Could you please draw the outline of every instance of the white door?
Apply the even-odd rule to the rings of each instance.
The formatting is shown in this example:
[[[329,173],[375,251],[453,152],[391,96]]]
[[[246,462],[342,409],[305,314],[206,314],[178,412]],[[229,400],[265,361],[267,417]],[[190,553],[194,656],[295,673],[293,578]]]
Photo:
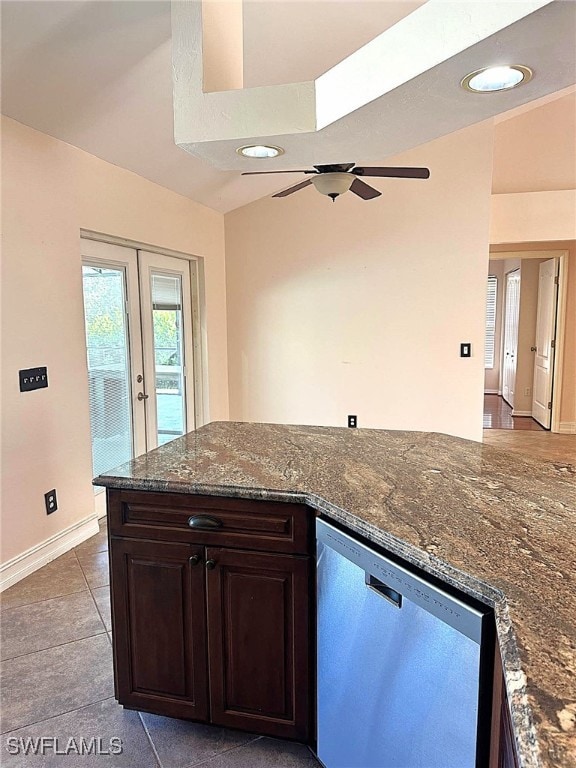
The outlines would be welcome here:
[[[505,309],[504,316],[504,336],[502,370],[502,396],[513,408],[516,373],[517,357],[518,327],[520,303],[520,271],[516,270],[506,275]]]
[[[537,313],[533,389],[532,415],[545,429],[550,429],[551,423],[551,410],[556,314],[557,290],[558,259],[553,258],[539,264],[539,283]]]
[[[145,401],[148,449],[164,444],[194,428],[194,396],[191,387],[193,381],[192,300],[189,262],[180,259],[139,250],[141,308],[144,361]]]
[[[194,428],[194,378],[192,374],[192,305],[189,261],[82,238],[83,284],[94,477]]]

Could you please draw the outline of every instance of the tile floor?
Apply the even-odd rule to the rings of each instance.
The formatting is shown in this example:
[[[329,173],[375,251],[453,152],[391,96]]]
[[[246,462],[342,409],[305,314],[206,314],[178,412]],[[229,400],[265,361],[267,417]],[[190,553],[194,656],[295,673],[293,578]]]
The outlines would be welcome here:
[[[572,471],[576,471],[576,435],[556,434],[546,431],[524,431],[492,429],[485,429],[483,435],[483,442],[504,450],[527,455],[537,460],[548,461],[568,467],[574,467]]]
[[[313,768],[319,764],[306,747],[288,742],[123,709],[114,699],[113,687],[107,541],[103,525],[101,532],[4,592],[0,597],[0,682],[2,694],[2,745],[0,763],[3,768],[37,767],[78,768],[99,763],[110,768],[189,768],[194,765],[209,768]],[[36,740],[40,737],[55,738],[58,749],[63,752],[70,738],[80,745],[80,739],[100,739],[101,751],[116,752],[113,736],[122,741],[122,753],[83,756],[55,754],[52,741],[42,754],[23,754],[20,739]]]

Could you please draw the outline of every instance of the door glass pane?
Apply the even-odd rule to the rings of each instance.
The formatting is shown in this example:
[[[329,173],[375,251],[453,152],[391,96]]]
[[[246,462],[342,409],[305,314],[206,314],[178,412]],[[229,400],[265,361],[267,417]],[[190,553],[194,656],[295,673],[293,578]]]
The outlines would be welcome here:
[[[156,398],[158,433],[158,446],[168,442],[176,437],[184,434],[186,424],[185,415],[183,352],[182,305],[182,288],[180,276],[160,274],[151,275]]]
[[[94,476],[103,473],[132,458],[133,450],[130,377],[127,323],[125,308],[125,275],[122,269],[101,268],[84,265],[83,270],[83,287],[89,382],[92,447]]]

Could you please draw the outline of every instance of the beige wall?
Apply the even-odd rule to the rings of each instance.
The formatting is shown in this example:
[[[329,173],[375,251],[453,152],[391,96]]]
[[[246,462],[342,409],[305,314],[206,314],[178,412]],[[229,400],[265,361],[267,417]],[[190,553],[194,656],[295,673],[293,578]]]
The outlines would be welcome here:
[[[576,188],[576,94],[572,93],[496,124],[494,134],[494,157],[493,194],[509,193],[542,192],[553,190],[572,190]]]
[[[79,150],[7,119],[2,119],[3,252],[2,273],[2,359],[3,363],[2,418],[3,477],[2,482],[2,563],[93,514],[89,413],[81,283],[80,228],[85,228],[203,257],[205,262],[209,371],[210,418],[223,419],[228,417],[224,242],[222,215]],[[50,388],[29,393],[18,392],[18,369],[47,364]],[[47,517],[44,507],[44,492],[57,488],[59,511]]]
[[[489,265],[489,275],[497,277],[496,317],[494,347],[494,364],[492,369],[485,369],[484,387],[485,391],[496,392],[500,391],[501,350],[502,332],[502,299],[505,287],[504,278],[503,261],[498,261],[490,260]]]
[[[492,194],[491,207],[491,227],[490,240],[491,244],[506,244],[528,242],[567,240],[576,240],[576,190],[562,190],[546,192],[531,192],[512,194]]]
[[[483,348],[491,171],[491,126],[481,124],[386,161],[390,164],[426,165],[432,170],[429,182],[390,180],[374,182],[384,195],[367,203],[348,193],[334,203],[311,188],[284,199],[264,199],[226,215],[226,240],[231,418],[240,420],[336,425],[345,426],[347,414],[358,414],[359,426],[439,431],[475,439],[482,438]],[[459,342],[472,342],[473,358],[459,358]]]

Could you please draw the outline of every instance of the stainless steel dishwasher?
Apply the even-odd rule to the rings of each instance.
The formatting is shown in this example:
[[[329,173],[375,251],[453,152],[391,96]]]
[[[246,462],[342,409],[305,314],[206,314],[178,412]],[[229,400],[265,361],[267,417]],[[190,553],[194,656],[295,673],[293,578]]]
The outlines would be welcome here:
[[[468,604],[320,519],[317,523],[317,755],[326,768],[476,768],[486,765],[489,736],[493,634],[490,608],[479,603]]]

